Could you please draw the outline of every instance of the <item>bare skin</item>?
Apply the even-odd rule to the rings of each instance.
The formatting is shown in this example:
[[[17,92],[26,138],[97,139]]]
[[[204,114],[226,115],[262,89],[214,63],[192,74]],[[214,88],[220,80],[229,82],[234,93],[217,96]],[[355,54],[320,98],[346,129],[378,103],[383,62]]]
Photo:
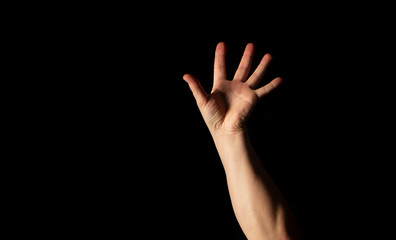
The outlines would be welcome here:
[[[283,79],[277,78],[266,85],[258,89],[254,89],[259,83],[263,77],[266,69],[272,58],[270,54],[266,54],[262,59],[258,67],[248,79],[247,77],[249,73],[255,48],[253,44],[248,44],[246,48],[240,64],[232,81],[226,79],[225,59],[225,44],[220,42],[216,48],[214,70],[214,80],[211,94],[207,94],[203,89],[199,81],[194,76],[187,74],[183,76],[184,80],[188,82],[196,100],[199,108],[210,130],[219,131],[227,131],[231,132],[238,131],[243,131],[245,122],[256,103],[279,85]]]
[[[196,100],[198,107],[213,138],[226,173],[228,187],[235,215],[241,227],[248,239],[301,239],[299,230],[284,198],[262,165],[251,144],[247,133],[246,122],[257,102],[281,84],[282,78],[276,78],[261,88],[256,88],[263,77],[272,57],[268,54],[264,55],[260,63],[249,78],[249,74],[255,48],[253,44],[247,45],[238,68],[232,80],[228,80],[226,76],[225,54],[226,54],[225,44],[221,42],[217,45],[215,53],[213,86],[210,94],[206,93],[197,78],[189,74],[184,75],[183,79],[187,82]]]

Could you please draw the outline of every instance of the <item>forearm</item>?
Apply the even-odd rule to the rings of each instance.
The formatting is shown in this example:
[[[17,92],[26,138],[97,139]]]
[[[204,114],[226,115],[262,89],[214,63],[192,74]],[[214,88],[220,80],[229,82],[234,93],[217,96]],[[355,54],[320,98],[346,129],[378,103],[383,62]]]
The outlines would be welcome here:
[[[287,205],[280,192],[267,173],[253,149],[246,132],[228,134],[212,134],[215,143],[226,173],[227,182],[233,208],[238,221],[241,227],[248,239],[287,239],[291,236],[287,225],[291,223],[290,221],[292,217]]]

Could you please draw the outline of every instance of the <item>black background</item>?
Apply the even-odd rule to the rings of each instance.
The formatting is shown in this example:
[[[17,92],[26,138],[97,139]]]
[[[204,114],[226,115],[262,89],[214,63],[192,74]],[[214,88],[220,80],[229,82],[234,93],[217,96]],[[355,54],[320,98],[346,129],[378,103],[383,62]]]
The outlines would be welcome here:
[[[254,146],[265,167],[286,197],[308,239],[355,236],[369,225],[373,226],[381,207],[376,200],[383,198],[383,181],[378,171],[385,162],[380,144],[378,119],[382,117],[378,92],[380,69],[373,67],[382,44],[369,40],[369,36],[379,36],[380,29],[370,27],[371,17],[344,6],[276,6],[247,4],[230,10],[222,5],[178,5],[166,4],[151,6],[80,6],[71,12],[55,11],[52,16],[29,26],[31,45],[26,48],[29,56],[41,56],[38,66],[31,71],[47,80],[33,83],[51,90],[45,93],[51,95],[38,101],[44,105],[32,104],[35,118],[41,129],[32,131],[44,139],[31,152],[51,161],[39,164],[45,173],[39,183],[32,183],[35,198],[44,211],[37,214],[45,217],[44,225],[53,230],[55,235],[84,235],[142,237],[147,238],[169,237],[173,239],[245,239],[231,208],[223,169],[209,133],[200,115],[188,86],[182,79],[183,74],[189,73],[198,77],[207,91],[211,89],[215,46],[220,41],[227,43],[227,74],[232,78],[247,43],[256,43],[256,53],[253,63],[253,70],[265,53],[271,53],[275,57],[262,84],[278,76],[285,78],[282,86],[258,104],[247,126]]]

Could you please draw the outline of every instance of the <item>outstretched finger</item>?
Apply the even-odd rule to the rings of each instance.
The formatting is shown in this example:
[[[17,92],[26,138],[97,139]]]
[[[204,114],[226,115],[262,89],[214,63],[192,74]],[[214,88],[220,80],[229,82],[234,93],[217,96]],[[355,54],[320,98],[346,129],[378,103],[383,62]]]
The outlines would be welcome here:
[[[269,54],[265,54],[262,59],[260,63],[256,69],[246,82],[251,88],[254,88],[259,84],[263,77],[267,68],[270,63],[272,59],[272,56]]]
[[[218,42],[215,52],[214,71],[214,81],[227,79],[226,76],[226,65],[225,61],[226,47],[224,42],[220,42],[219,44]]]
[[[242,57],[241,61],[235,74],[233,80],[240,81],[246,81],[247,78],[250,70],[253,57],[254,53],[255,47],[253,43],[249,43],[246,47]]]
[[[275,89],[276,88],[282,83],[282,78],[278,77],[274,79],[271,82],[260,88],[256,90],[255,91],[258,97],[261,98],[265,96]]]
[[[209,97],[209,96],[205,91],[197,78],[189,74],[185,74],[183,77],[183,78],[188,84],[199,107],[205,104],[207,101]]]

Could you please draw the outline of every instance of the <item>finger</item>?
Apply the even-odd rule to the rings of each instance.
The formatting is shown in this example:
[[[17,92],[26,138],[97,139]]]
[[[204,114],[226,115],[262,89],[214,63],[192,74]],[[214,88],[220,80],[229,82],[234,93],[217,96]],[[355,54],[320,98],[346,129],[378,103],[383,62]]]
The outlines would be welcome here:
[[[191,91],[192,91],[193,95],[196,100],[198,106],[200,106],[204,105],[207,101],[209,97],[209,96],[205,91],[197,78],[189,74],[185,74],[183,77],[183,79],[187,82],[189,86]]]
[[[218,42],[215,52],[214,71],[214,81],[216,81],[220,79],[227,79],[226,76],[226,66],[225,61],[226,47],[224,42],[220,42],[219,44]]]
[[[236,72],[234,76],[233,80],[240,81],[245,81],[247,78],[250,70],[253,57],[254,53],[255,47],[253,43],[249,43],[246,47],[240,63]]]
[[[262,59],[259,65],[253,73],[246,82],[251,88],[254,88],[259,84],[263,77],[267,68],[270,63],[272,59],[272,56],[269,54],[265,54]]]
[[[258,97],[261,98],[265,96],[275,89],[276,88],[282,83],[282,78],[278,77],[274,79],[271,82],[260,88],[256,90],[255,91]]]

